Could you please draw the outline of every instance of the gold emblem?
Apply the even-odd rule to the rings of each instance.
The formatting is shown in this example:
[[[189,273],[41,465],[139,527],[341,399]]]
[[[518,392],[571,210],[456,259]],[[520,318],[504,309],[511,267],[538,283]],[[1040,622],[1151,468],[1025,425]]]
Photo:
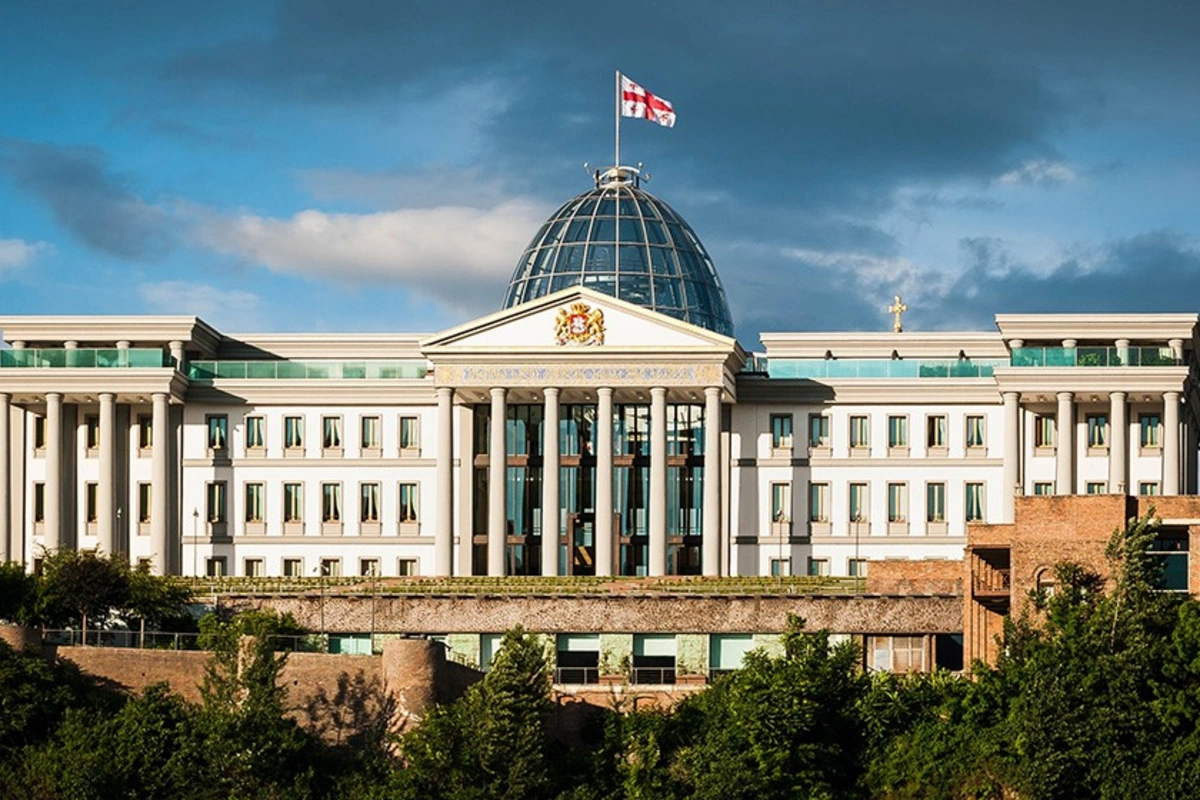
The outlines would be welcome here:
[[[603,344],[605,332],[603,310],[594,308],[583,302],[577,302],[566,308],[560,308],[555,325],[556,340],[558,345],[565,345],[569,343],[586,345],[591,344]]]

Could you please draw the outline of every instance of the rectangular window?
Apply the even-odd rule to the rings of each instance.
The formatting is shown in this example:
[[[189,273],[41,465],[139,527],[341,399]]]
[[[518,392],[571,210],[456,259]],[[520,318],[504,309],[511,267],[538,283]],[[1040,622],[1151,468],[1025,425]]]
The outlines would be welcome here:
[[[290,578],[300,578],[304,577],[303,564],[303,560],[299,558],[284,558],[282,562],[283,576]]]
[[[790,483],[780,482],[771,484],[772,510],[772,522],[787,523],[791,521],[792,509],[792,488]]]
[[[262,523],[265,518],[264,500],[265,494],[265,485],[260,482],[250,482],[245,484],[244,502],[244,521],[250,523]]]
[[[1056,421],[1054,416],[1043,414],[1039,414],[1035,416],[1034,425],[1034,444],[1035,448],[1042,448],[1049,449],[1055,446],[1055,438]]]
[[[830,445],[829,429],[830,419],[827,415],[819,414],[809,414],[809,446],[815,448],[828,448]]]
[[[1140,482],[1138,486],[1138,493],[1142,496],[1155,496],[1160,494],[1158,482]]]
[[[153,445],[153,432],[152,417],[147,415],[141,415],[137,417],[138,440],[138,448],[143,451],[152,449]]]
[[[321,577],[341,577],[341,558],[330,557],[320,559],[319,573]]]
[[[849,518],[851,522],[866,522],[869,514],[869,506],[868,483],[849,483],[849,502],[848,506]]]
[[[816,577],[829,576],[829,561],[825,558],[816,558],[810,557],[807,562],[808,566],[808,575]]]
[[[207,558],[206,563],[206,575],[211,578],[218,578],[227,576],[227,564],[226,557],[221,556]]]
[[[265,577],[265,564],[263,558],[246,558],[244,561],[244,577],[257,578]]]
[[[908,437],[908,418],[905,416],[894,416],[888,416],[888,448],[906,448],[909,446]]]
[[[924,636],[868,636],[868,666],[871,670],[897,673],[920,672],[925,671],[925,650]]]
[[[985,418],[980,415],[968,415],[966,418],[966,448],[984,448],[986,443],[985,436]]]
[[[304,508],[303,483],[283,483],[284,495],[283,522],[288,523],[298,523],[304,520]]]
[[[361,448],[365,451],[378,451],[381,447],[381,436],[380,432],[381,424],[381,419],[377,416],[363,416],[360,423],[361,429]]]
[[[1091,414],[1086,415],[1087,439],[1087,447],[1090,449],[1103,449],[1108,447],[1108,419],[1106,414]]]
[[[398,558],[398,575],[404,577],[415,576],[418,574],[417,563],[417,559],[411,558]]]
[[[415,523],[419,521],[418,506],[418,483],[400,483],[399,488],[399,523]]]
[[[791,575],[791,567],[789,558],[772,558],[770,561],[770,571],[771,577],[785,577]]]
[[[770,418],[772,438],[772,448],[776,450],[783,449],[791,449],[793,445],[793,418],[791,414],[772,414]]]
[[[1086,494],[1091,495],[1102,495],[1107,493],[1107,482],[1087,482],[1085,488]]]
[[[89,451],[93,451],[98,450],[100,443],[100,429],[98,416],[90,415],[85,418],[85,448]]]
[[[932,482],[927,484],[926,513],[926,522],[941,523],[946,521],[946,484],[941,482]]]
[[[1155,413],[1139,414],[1140,440],[1140,447],[1146,449],[1152,449],[1161,447],[1161,418],[1159,414]]]
[[[825,483],[810,483],[809,522],[829,522],[829,485]]]
[[[46,425],[46,418],[42,416],[35,416],[33,419],[33,446],[36,451],[44,451],[46,447],[47,430]]]
[[[380,484],[372,482],[360,484],[360,522],[375,523],[380,522]]]
[[[286,416],[284,419],[284,447],[288,450],[304,450],[304,421],[303,417],[297,416]]]
[[[415,451],[420,448],[419,435],[418,417],[410,416],[402,416],[399,421],[400,423],[400,447],[401,451]]]
[[[226,483],[222,481],[215,481],[207,484],[206,511],[208,522],[217,524],[225,523],[227,519],[226,508]]]
[[[227,449],[227,437],[228,419],[226,415],[210,415],[206,417],[208,449],[212,451],[221,451]]]
[[[1052,482],[1035,482],[1033,486],[1033,494],[1036,496],[1049,496],[1054,494],[1054,486]]]
[[[944,415],[935,415],[927,417],[927,447],[933,449],[943,449],[947,447],[947,417]]]
[[[850,447],[853,449],[864,449],[869,447],[869,420],[867,416],[859,415],[854,415],[849,418],[850,428]]]
[[[380,576],[379,558],[361,558],[359,561],[359,576],[371,578]]]
[[[323,433],[322,446],[323,450],[341,450],[343,446],[342,443],[342,421],[341,417],[327,417],[322,417],[322,425]]]
[[[976,522],[983,521],[985,509],[984,506],[984,483],[968,482],[965,487],[966,515],[967,522]]]
[[[141,524],[147,524],[151,522],[152,490],[152,484],[146,482],[138,483],[138,522]]]
[[[907,491],[907,483],[889,483],[887,487],[888,509],[888,522],[907,522],[907,508],[908,504]]]
[[[45,519],[45,485],[42,481],[33,483],[33,517],[35,523],[44,523]]]
[[[321,487],[322,495],[322,521],[326,523],[342,522],[341,483],[323,483]]]
[[[92,482],[85,483],[85,521],[88,523],[96,523],[98,520],[98,483]]]
[[[867,577],[868,567],[867,559],[857,558],[850,558],[848,561],[848,575],[851,577],[862,578]]]
[[[245,432],[246,439],[245,446],[248,451],[260,451],[265,449],[265,422],[262,416],[247,416],[245,419]]]

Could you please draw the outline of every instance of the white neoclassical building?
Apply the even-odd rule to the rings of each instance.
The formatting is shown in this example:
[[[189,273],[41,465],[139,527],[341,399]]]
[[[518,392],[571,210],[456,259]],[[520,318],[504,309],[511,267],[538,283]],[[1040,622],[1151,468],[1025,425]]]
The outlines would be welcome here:
[[[1015,494],[1195,494],[1197,442],[1189,373],[1198,314],[998,315],[992,332],[763,333],[761,353],[748,354],[737,344],[719,276],[696,236],[674,210],[639,187],[634,169],[597,174],[595,188],[565,203],[535,236],[517,266],[502,311],[437,334],[226,334],[193,317],[3,317],[0,324],[8,349],[0,350],[0,557],[34,566],[41,553],[61,547],[98,548],[148,562],[158,572],[241,575],[645,575],[862,574],[868,559],[962,557],[969,522],[1011,522]]]

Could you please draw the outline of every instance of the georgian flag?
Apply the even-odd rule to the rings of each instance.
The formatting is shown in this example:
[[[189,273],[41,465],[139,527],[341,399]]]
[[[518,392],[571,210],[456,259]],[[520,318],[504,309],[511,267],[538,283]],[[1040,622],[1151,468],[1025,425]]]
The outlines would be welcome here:
[[[621,115],[627,117],[637,117],[647,119],[666,127],[674,127],[676,115],[670,102],[649,92],[625,76],[621,74]]]

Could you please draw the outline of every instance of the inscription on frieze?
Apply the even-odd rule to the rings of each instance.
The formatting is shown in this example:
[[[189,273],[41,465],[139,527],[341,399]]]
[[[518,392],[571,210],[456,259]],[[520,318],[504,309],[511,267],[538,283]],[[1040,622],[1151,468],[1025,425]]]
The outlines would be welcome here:
[[[709,386],[722,384],[722,366],[717,364],[678,365],[664,364],[629,365],[552,364],[544,365],[483,365],[437,365],[435,371],[436,384],[440,386],[473,387],[620,386]]]

